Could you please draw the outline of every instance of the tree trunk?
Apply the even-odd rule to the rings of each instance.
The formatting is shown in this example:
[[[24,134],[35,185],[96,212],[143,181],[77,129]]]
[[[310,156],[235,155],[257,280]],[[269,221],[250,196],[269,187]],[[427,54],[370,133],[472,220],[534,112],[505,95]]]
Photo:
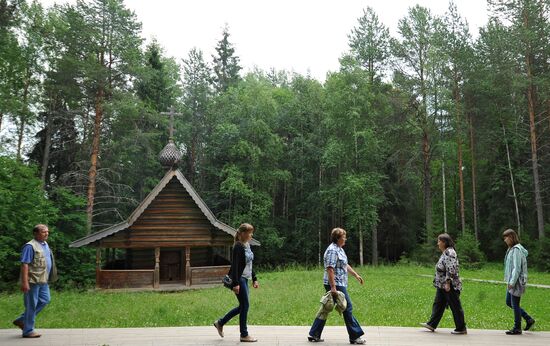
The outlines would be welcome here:
[[[0,111],[0,131],[1,133],[2,125],[3,113]]]
[[[378,266],[378,247],[377,226],[375,222],[372,227],[372,265],[374,266]]]
[[[22,146],[24,134],[24,130],[26,125],[26,115],[22,113],[20,120],[20,124],[18,130],[18,136],[17,155],[17,160],[21,161],[22,159]]]
[[[92,144],[92,150],[90,162],[90,167],[88,176],[89,178],[87,193],[87,206],[86,210],[87,214],[87,234],[90,235],[92,228],[92,220],[93,216],[94,200],[96,189],[96,183],[98,158],[100,143],[100,137],[103,113],[104,91],[103,86],[99,86],[96,93],[95,102],[95,111],[94,130]]]
[[[30,77],[25,80],[23,96],[23,107],[21,117],[20,125],[18,131],[18,135],[17,156],[17,160],[21,161],[22,153],[22,149],[24,133],[24,128],[25,130],[28,109],[28,105],[27,103],[28,97],[29,81]]]
[[[461,230],[464,235],[466,226],[465,223],[465,212],[464,189],[463,166],[462,143],[461,138],[461,134],[460,97],[460,93],[458,85],[458,78],[455,74],[454,96],[456,117],[457,145],[458,167],[459,186],[460,200],[460,212]]]
[[[534,87],[530,81],[527,92],[528,100],[528,106],[530,130],[531,152],[531,160],[532,164],[535,199],[537,215],[537,224],[539,239],[544,238],[544,224],[542,200],[541,196],[540,181],[538,169],[538,163],[537,144],[536,142],[537,138],[536,133],[535,114],[533,101]]]
[[[468,125],[469,124],[470,143],[471,161],[472,190],[473,215],[474,231],[475,237],[479,242],[479,237],[478,222],[477,218],[478,214],[477,209],[477,194],[476,171],[475,148],[475,142],[473,126],[473,120],[470,114]]]
[[[432,207],[431,184],[431,173],[430,169],[431,155],[429,132],[428,124],[427,101],[426,83],[424,73],[424,58],[421,51],[419,58],[420,73],[419,72],[422,100],[421,111],[423,136],[422,141],[423,163],[424,193],[425,222],[426,228],[426,242],[432,235],[433,222],[432,217]]]
[[[516,191],[515,189],[515,185],[513,173],[511,163],[510,154],[507,137],[504,124],[502,124],[502,127],[505,144],[506,151],[507,157],[508,168],[511,181],[511,184],[513,195],[515,207],[516,218],[518,235],[522,234],[521,233],[521,226],[520,219],[519,210]]]
[[[363,244],[363,234],[362,225],[363,224],[359,223],[359,253],[360,265],[363,266],[364,264],[364,259],[363,255],[364,251]]]
[[[443,208],[443,213],[444,229],[444,233],[448,233],[447,220],[446,199],[446,190],[445,169],[445,164],[444,157],[443,155],[442,162],[442,188]]]
[[[192,139],[190,151],[189,156],[189,164],[188,177],[190,181],[191,185],[194,185],[194,180],[196,169],[196,161],[197,139],[195,134]]]
[[[52,122],[52,116],[51,111],[48,111],[47,114],[45,139],[44,144],[43,155],[41,169],[41,175],[42,187],[45,188],[46,186],[46,177],[47,171],[49,164],[49,159],[51,146]]]
[[[286,208],[287,190],[287,183],[285,180],[283,183],[282,202],[282,215],[283,219],[287,220]]]
[[[431,186],[430,157],[430,151],[429,136],[426,128],[425,130],[424,128],[422,145],[423,145],[422,152],[423,150],[423,167],[424,201],[425,215],[426,237],[426,242],[432,235],[432,209]]]
[[[526,71],[528,82],[527,94],[530,131],[531,151],[531,158],[533,173],[533,177],[537,218],[537,224],[539,239],[543,239],[545,237],[544,230],[543,208],[541,194],[540,182],[538,168],[537,139],[536,130],[535,107],[535,91],[533,83],[532,62],[534,58],[531,52],[531,47],[527,43],[525,57]],[[529,29],[528,13],[524,11],[524,28]]]
[[[318,264],[321,265],[322,261],[322,233],[321,218],[322,208],[317,209],[318,219]],[[319,194],[320,196],[321,188],[322,174],[322,170],[321,166],[319,166],[318,179],[318,188]]]

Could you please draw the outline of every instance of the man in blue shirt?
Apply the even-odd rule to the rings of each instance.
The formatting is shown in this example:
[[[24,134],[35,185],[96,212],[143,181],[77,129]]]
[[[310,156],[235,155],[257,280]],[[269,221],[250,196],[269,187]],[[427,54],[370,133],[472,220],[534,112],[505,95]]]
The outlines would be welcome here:
[[[43,224],[39,224],[34,227],[33,231],[34,239],[24,245],[21,254],[21,291],[24,292],[24,299],[25,311],[12,323],[22,329],[24,338],[37,338],[42,336],[34,331],[34,327],[36,315],[50,302],[49,281],[55,281],[57,277],[54,258],[52,253],[46,241],[49,235],[49,230],[47,226]]]

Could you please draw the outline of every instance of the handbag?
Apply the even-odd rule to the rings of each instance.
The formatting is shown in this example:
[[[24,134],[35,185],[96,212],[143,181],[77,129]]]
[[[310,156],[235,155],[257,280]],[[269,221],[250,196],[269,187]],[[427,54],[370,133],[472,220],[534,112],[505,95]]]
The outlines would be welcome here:
[[[233,287],[233,281],[230,276],[226,274],[222,279],[223,286],[229,289],[232,289]]]

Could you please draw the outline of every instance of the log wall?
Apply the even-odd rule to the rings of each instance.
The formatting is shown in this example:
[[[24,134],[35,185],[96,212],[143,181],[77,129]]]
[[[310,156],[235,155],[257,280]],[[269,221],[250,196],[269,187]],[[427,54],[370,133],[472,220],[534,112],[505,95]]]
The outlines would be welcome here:
[[[154,270],[100,270],[97,278],[100,281],[96,283],[98,287],[103,288],[142,288],[153,287],[153,280]]]
[[[222,279],[228,272],[231,266],[209,266],[205,267],[191,267],[191,285],[221,284]]]

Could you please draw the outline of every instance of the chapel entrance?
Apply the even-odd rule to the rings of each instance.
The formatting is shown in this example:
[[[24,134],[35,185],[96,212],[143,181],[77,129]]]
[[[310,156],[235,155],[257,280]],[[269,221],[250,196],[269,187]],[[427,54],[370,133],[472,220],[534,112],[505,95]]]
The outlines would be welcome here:
[[[161,249],[160,256],[160,274],[159,272],[161,282],[167,282],[182,281],[184,280],[183,269],[184,268],[182,264],[183,258],[183,250],[169,250]]]

